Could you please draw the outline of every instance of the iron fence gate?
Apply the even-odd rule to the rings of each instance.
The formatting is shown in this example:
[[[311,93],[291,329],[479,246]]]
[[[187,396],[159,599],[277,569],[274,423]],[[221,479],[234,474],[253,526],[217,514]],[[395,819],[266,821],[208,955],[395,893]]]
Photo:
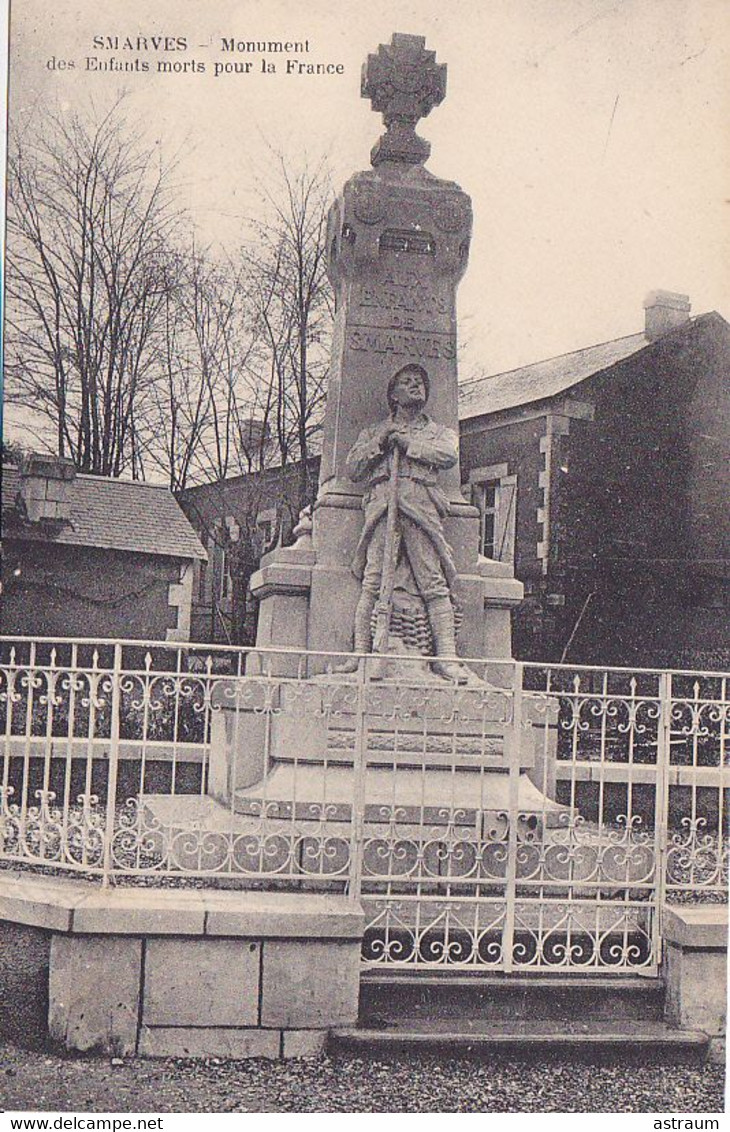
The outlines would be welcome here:
[[[727,899],[727,790],[730,785],[728,678],[725,674],[636,671],[494,661],[473,661],[474,682],[460,687],[434,679],[411,657],[397,667],[366,656],[355,675],[338,674],[336,656],[144,642],[6,640],[0,641],[0,727],[4,736],[0,796],[0,864],[96,877],[106,884],[218,884],[339,892],[363,903],[367,920],[362,962],[367,968],[655,972],[660,958],[661,911],[665,902]]]
[[[377,814],[382,824],[364,832],[361,891],[369,922],[363,958],[367,965],[510,970],[594,969],[655,971],[658,959],[664,819],[660,809],[666,796],[666,736],[658,688],[639,687],[636,681],[595,687],[595,677],[516,666],[505,699],[503,755],[497,766],[479,758],[469,772],[457,771],[454,757],[439,791],[442,806],[430,808],[423,799],[412,809],[392,803]],[[467,802],[457,796],[466,772],[470,778]]]

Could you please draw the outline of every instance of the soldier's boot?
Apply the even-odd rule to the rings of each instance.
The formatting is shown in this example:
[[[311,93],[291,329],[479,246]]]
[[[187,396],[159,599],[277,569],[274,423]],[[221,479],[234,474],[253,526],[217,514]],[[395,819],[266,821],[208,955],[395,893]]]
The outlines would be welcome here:
[[[370,653],[372,646],[372,632],[371,627],[372,617],[376,601],[376,595],[370,594],[367,590],[362,590],[356,609],[354,621],[354,634],[353,653]],[[360,657],[353,656],[335,666],[335,673],[353,673],[358,671],[360,664]]]
[[[461,684],[470,682],[472,675],[469,669],[456,659],[456,648],[454,610],[449,597],[439,597],[428,603],[427,607],[434,643],[434,652],[437,659],[431,662],[431,668],[438,675],[448,680]]]

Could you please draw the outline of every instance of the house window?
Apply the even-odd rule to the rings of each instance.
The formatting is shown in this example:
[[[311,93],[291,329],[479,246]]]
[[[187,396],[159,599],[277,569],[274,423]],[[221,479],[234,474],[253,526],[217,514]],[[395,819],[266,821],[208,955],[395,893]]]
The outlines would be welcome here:
[[[221,602],[225,602],[230,598],[232,590],[232,584],[229,555],[226,549],[222,547],[221,552],[221,575],[220,598]]]
[[[475,502],[480,514],[480,553],[488,558],[493,559],[498,557],[497,534],[497,504],[499,488],[499,480],[493,480],[476,485],[474,490]]]
[[[198,601],[202,603],[206,598],[207,570],[207,562],[203,561],[200,561],[198,567],[198,586],[197,591]]]
[[[472,501],[478,510],[480,519],[480,552],[484,557],[503,562],[514,562],[515,546],[517,476],[508,474],[507,464],[472,469],[469,479]]]
[[[272,542],[276,529],[276,523],[277,513],[276,508],[267,508],[259,511],[256,517],[256,524],[261,540],[261,545],[264,551],[268,551],[271,547]]]

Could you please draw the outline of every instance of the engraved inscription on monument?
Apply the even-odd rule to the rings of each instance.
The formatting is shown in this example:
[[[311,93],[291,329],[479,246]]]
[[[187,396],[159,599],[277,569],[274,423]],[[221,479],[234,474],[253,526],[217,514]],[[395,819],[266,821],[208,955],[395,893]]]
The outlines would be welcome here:
[[[402,330],[396,326],[388,328],[378,328],[353,325],[349,330],[347,344],[351,350],[391,356],[397,358],[453,359],[455,355],[455,347],[452,340],[446,334],[442,337],[417,331],[406,323]]]

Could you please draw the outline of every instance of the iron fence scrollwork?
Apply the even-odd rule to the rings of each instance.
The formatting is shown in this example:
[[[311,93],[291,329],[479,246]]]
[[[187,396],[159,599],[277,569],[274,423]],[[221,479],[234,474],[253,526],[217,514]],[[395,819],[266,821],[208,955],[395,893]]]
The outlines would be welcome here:
[[[356,674],[340,674],[337,656],[169,643],[4,638],[0,640],[0,733],[4,736],[0,788],[0,865],[90,876],[106,884],[207,884],[225,880],[244,887],[340,892],[363,904],[367,920],[362,959],[367,968],[652,972],[659,963],[663,904],[728,899],[727,791],[730,787],[730,707],[727,674],[614,669],[483,660],[470,662],[474,680],[462,686],[418,674],[406,664],[399,680],[384,675],[376,658],[363,657]]]

